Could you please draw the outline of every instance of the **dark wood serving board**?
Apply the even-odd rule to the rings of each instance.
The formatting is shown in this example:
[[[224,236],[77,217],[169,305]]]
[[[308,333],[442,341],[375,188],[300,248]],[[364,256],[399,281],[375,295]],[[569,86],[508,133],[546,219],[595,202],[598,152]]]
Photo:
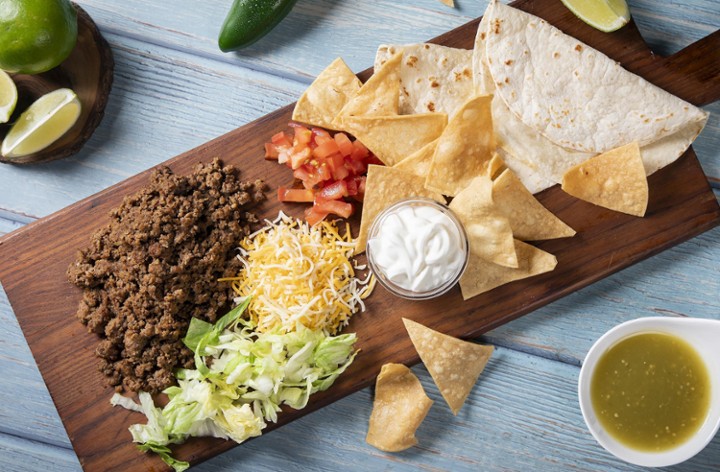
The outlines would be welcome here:
[[[679,160],[650,177],[650,204],[646,218],[636,218],[596,207],[566,195],[556,186],[538,195],[542,203],[579,232],[574,238],[538,243],[541,248],[558,256],[558,265],[554,272],[508,284],[464,303],[457,288],[444,297],[432,301],[412,302],[392,297],[379,286],[368,302],[368,312],[355,316],[347,330],[357,332],[362,353],[330,390],[314,395],[306,410],[285,412],[268,431],[371,384],[383,363],[392,362],[412,364],[419,360],[399,318],[407,317],[454,336],[472,338],[720,224],[720,208],[692,149]],[[108,404],[113,389],[105,388],[93,353],[97,340],[74,318],[81,291],[68,282],[64,273],[79,249],[87,245],[91,234],[108,221],[108,211],[148,182],[148,170],[0,239],[0,278],[84,470],[92,471],[164,469],[158,457],[138,453],[126,428],[143,417]],[[579,21],[557,0],[520,0],[513,5],[542,17],[559,28],[598,49],[659,86],[699,106],[720,99],[720,31],[666,59],[652,54],[632,23],[613,35],[597,32]],[[287,168],[263,160],[263,144],[272,134],[285,127],[292,113],[288,106],[166,162],[177,173],[189,173],[197,162],[207,162],[218,156],[242,169],[244,179],[264,178],[272,189],[289,181]],[[178,457],[196,463],[235,446],[233,442],[210,439],[193,439],[176,449]],[[433,42],[471,49],[478,19],[437,38]],[[281,205],[272,198],[257,210],[262,217],[274,217],[279,209],[300,215],[300,206]]]

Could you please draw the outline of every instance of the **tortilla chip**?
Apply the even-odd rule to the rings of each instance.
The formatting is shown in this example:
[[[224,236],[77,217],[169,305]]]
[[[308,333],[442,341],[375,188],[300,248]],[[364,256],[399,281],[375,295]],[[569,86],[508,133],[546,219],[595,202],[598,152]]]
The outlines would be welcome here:
[[[412,197],[423,197],[430,198],[443,204],[447,203],[441,194],[425,189],[423,185],[423,179],[407,172],[386,166],[370,165],[368,168],[360,228],[356,244],[356,254],[365,251],[369,229],[376,216],[385,208],[400,200]]]
[[[478,176],[453,199],[449,206],[464,226],[471,253],[493,263],[508,267],[518,268],[518,264],[511,225],[507,218],[494,206],[492,199],[492,181],[484,176]]]
[[[319,75],[302,95],[296,104],[293,111],[292,120],[320,127],[333,129],[333,121],[351,97],[355,96],[360,89],[362,84],[341,58],[337,58],[323,71]]]
[[[555,256],[518,240],[515,240],[515,248],[519,264],[517,269],[504,267],[487,261],[473,254],[470,254],[467,268],[460,280],[460,287],[464,300],[468,299],[509,282],[533,276],[553,270],[557,264]]]
[[[487,175],[491,180],[495,180],[506,168],[505,162],[502,158],[498,153],[493,153],[491,158],[488,164],[488,170]]]
[[[362,86],[355,96],[351,98],[339,113],[338,122],[342,123],[347,116],[384,116],[397,115],[400,86],[398,69],[404,52],[400,50],[367,80]]]
[[[495,206],[501,214],[508,218],[514,237],[524,241],[530,241],[570,237],[575,235],[575,231],[543,206],[525,187],[512,170],[506,169],[493,183],[493,199]]]
[[[564,175],[562,181],[562,189],[575,197],[609,209],[640,217],[644,216],[647,209],[649,194],[648,185],[638,142],[634,142],[596,156],[568,170]]]
[[[441,134],[447,123],[447,115],[442,113],[430,113],[426,114],[403,115],[374,117],[357,116],[343,117],[343,129],[356,137],[384,163],[389,166],[393,165],[421,149],[425,145],[437,139]]]
[[[452,7],[454,7],[454,0],[440,0],[441,2],[447,6]]]
[[[403,318],[404,323],[410,337],[422,361],[428,370],[454,415],[458,413],[487,363],[494,349],[494,346],[487,346],[461,340],[433,330],[409,319]]]
[[[417,444],[415,432],[424,419],[433,402],[425,393],[423,388],[417,377],[405,366],[401,364],[384,364],[376,380],[375,395],[366,438],[366,442],[380,450],[387,452],[399,452]]]
[[[471,182],[473,178],[487,173],[488,165],[496,146],[495,136],[493,130],[491,107],[492,96],[479,96],[471,99],[454,115],[440,137],[425,184],[429,188],[450,196],[455,196]]]
[[[375,58],[374,65],[377,69],[399,50],[403,50],[403,59],[399,67],[400,90],[399,103],[399,114],[409,114],[431,112],[443,112],[452,117],[474,93],[472,70],[472,50],[453,48],[430,43],[419,43],[402,45],[384,44],[379,46]]]
[[[437,145],[437,139],[424,146],[419,150],[395,164],[393,167],[397,169],[411,173],[420,177],[424,180],[427,176],[429,171],[431,161]]]

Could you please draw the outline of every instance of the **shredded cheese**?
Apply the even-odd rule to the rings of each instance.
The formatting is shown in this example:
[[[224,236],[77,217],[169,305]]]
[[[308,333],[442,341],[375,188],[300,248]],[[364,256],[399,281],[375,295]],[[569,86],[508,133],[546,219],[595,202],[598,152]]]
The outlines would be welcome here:
[[[355,245],[348,223],[342,236],[333,222],[323,221],[312,227],[282,213],[273,221],[267,221],[267,226],[245,238],[241,243],[238,258],[245,267],[238,277],[219,279],[223,281],[232,281],[232,287],[240,300],[252,297],[247,311],[259,331],[267,331],[278,326],[287,331],[293,331],[299,323],[312,330],[321,330],[333,335],[347,324],[351,316],[359,310],[365,311],[364,299],[374,290],[375,278],[370,273],[361,279],[356,277],[355,270],[364,270],[365,266],[354,266],[352,261]]]

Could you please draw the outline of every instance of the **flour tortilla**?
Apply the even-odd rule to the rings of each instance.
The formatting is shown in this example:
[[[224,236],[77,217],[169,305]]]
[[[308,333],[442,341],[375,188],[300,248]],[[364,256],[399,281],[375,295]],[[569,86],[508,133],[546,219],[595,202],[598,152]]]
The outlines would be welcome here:
[[[472,73],[472,51],[447,47],[428,43],[408,45],[380,45],[376,54],[375,68],[381,67],[385,63],[399,50],[403,50],[403,59],[398,70],[400,79],[399,114],[442,112],[452,116],[474,93]]]
[[[292,119],[303,123],[326,128],[334,129],[333,121],[337,115],[350,98],[357,94],[362,85],[360,81],[341,58],[337,58],[324,70],[318,76],[302,95],[296,104],[293,112]]]
[[[534,193],[560,181],[566,170],[595,155],[634,141],[639,141],[645,172],[649,175],[677,159],[702,129],[707,119],[707,113],[651,84],[624,69],[608,57],[560,31],[539,18],[503,4],[493,1],[489,6],[478,30],[473,59],[474,80],[478,93],[494,93],[493,112],[496,129],[498,140],[508,166],[517,172],[524,184]]]

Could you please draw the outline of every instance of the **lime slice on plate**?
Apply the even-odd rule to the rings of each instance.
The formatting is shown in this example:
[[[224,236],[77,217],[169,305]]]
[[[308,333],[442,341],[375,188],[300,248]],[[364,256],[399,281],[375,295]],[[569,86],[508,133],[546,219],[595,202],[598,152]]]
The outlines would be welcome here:
[[[562,0],[563,4],[585,23],[603,32],[612,32],[617,30],[629,22],[630,18],[630,14],[628,6],[625,0]]]
[[[10,158],[23,156],[37,152],[49,146],[67,132],[75,123],[80,116],[81,104],[75,93],[71,89],[63,88],[54,91],[42,96],[23,112],[8,133],[2,143],[1,152],[3,156]]]
[[[6,123],[10,118],[15,108],[18,96],[17,93],[17,89],[14,82],[6,72],[0,70],[0,123]]]

